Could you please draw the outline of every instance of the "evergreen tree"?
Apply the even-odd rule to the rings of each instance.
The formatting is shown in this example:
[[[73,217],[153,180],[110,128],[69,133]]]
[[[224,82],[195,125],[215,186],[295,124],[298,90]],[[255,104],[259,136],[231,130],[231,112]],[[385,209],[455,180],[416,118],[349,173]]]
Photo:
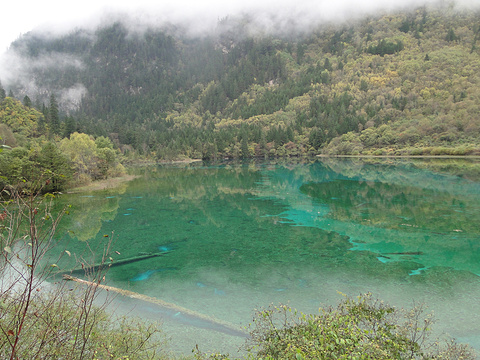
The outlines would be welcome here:
[[[6,95],[5,89],[3,87],[1,83],[1,80],[0,83],[0,101],[3,101],[5,99]]]
[[[46,104],[42,103],[41,109],[42,113],[47,121],[49,118],[49,108],[44,105]]]
[[[58,106],[58,105],[55,97],[53,93],[50,97],[50,105],[48,113],[49,117],[50,131],[51,135],[60,133],[60,124]]]
[[[408,33],[410,30],[410,21],[407,19],[405,19],[402,23],[400,27],[399,26],[399,30],[405,33]]]
[[[37,124],[37,129],[39,134],[45,135],[47,131],[46,120],[44,115],[40,115],[42,116],[39,116]]]
[[[297,63],[300,64],[302,63],[305,53],[305,45],[304,45],[301,43],[300,42],[297,46]]]
[[[458,40],[458,39],[453,29],[454,28],[450,28],[448,32],[446,37],[446,41],[450,42]]]
[[[246,135],[244,135],[241,140],[241,157],[245,159],[245,158],[249,158],[250,156],[248,145],[248,140]]]
[[[23,100],[23,105],[29,107],[33,106],[32,105],[31,99],[26,95],[25,96]]]
[[[71,116],[67,116],[65,119],[65,129],[63,135],[64,137],[68,137],[77,130],[76,128],[76,124],[75,119]]]
[[[42,191],[49,192],[54,192],[64,190],[68,181],[72,178],[73,171],[68,159],[57,147],[54,143],[49,142],[44,145],[38,155],[37,162],[46,177],[46,184]]]
[[[326,59],[325,57],[324,66],[323,64],[324,69],[328,70],[330,72],[334,71],[333,70],[333,68],[330,61],[328,57]]]

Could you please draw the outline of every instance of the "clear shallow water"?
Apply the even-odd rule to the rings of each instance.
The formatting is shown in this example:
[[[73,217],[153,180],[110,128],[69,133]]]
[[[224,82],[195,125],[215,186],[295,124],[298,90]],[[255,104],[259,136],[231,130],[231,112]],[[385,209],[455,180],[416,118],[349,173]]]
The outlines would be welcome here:
[[[433,161],[369,164],[359,160],[327,160],[306,164],[247,164],[162,166],[139,170],[142,176],[118,189],[66,196],[60,200],[72,204],[71,215],[64,218],[60,234],[68,232],[57,249],[58,254],[65,249],[77,256],[65,257],[58,263],[61,268],[74,267],[74,259],[83,256],[93,262],[93,253],[99,255],[114,231],[114,244],[111,250],[112,257],[119,260],[145,253],[166,252],[164,256],[111,268],[107,276],[108,284],[158,298],[239,326],[246,326],[251,320],[254,309],[264,307],[271,303],[287,303],[305,312],[316,312],[318,307],[338,303],[341,292],[352,296],[369,291],[395,305],[409,307],[413,302],[424,302],[437,314],[437,331],[446,331],[459,339],[480,348],[480,242],[480,183],[449,173],[436,173],[427,168],[452,168],[451,164],[440,166]],[[245,339],[220,331],[215,327],[153,305],[118,297],[115,303],[117,310],[163,320],[174,350],[188,354],[198,342],[202,351],[235,352]],[[467,161],[455,160],[455,168],[465,169]]]

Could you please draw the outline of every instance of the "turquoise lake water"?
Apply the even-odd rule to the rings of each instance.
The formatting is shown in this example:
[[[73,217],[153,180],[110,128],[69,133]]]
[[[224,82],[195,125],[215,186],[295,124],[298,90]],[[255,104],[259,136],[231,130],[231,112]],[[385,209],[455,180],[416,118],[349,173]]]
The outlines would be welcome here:
[[[246,326],[252,319],[254,310],[272,304],[288,304],[304,312],[316,312],[320,306],[334,305],[342,299],[341,293],[354,296],[368,291],[394,305],[408,307],[415,303],[424,303],[436,314],[436,333],[445,332],[480,349],[480,180],[468,169],[480,166],[476,160],[365,161],[358,159],[327,159],[305,163],[255,163],[210,165],[203,163],[148,167],[135,170],[138,178],[115,189],[61,196],[60,202],[72,204],[71,215],[65,216],[58,232],[63,238],[56,251],[70,250],[72,257],[64,256],[58,264],[62,269],[73,268],[80,258],[94,263],[113,237],[110,256],[117,261],[142,254],[162,252],[166,255],[111,268],[106,276],[107,284],[157,298],[239,326]],[[174,351],[189,354],[198,342],[201,350],[236,353],[244,338],[155,305],[120,297],[114,300],[115,311],[163,321]]]

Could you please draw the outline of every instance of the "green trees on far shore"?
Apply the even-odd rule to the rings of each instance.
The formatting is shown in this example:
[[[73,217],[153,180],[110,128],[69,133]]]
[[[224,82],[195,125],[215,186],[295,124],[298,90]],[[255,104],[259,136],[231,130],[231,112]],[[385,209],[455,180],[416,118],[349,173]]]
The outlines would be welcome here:
[[[11,84],[8,92],[0,86],[0,137],[16,146],[25,146],[25,137],[42,135],[55,142],[76,132],[110,139],[117,150],[130,159],[167,160],[189,158],[217,159],[230,158],[308,156],[313,154],[392,155],[480,154],[480,124],[479,120],[480,66],[478,12],[463,10],[452,5],[438,4],[368,17],[333,26],[320,25],[310,32],[285,36],[273,32],[253,35],[250,30],[253,20],[247,16],[226,18],[218,22],[217,32],[193,39],[183,31],[152,29],[142,32],[130,32],[129,27],[119,21],[91,30],[76,30],[69,34],[43,38],[28,34],[13,43],[10,50],[29,64],[37,64],[42,57],[73,59],[68,65],[45,69],[35,66],[22,68],[25,75],[34,78],[42,92],[24,95],[32,90],[19,82]],[[8,94],[22,94],[24,106],[20,108]],[[11,123],[14,114],[25,118],[24,122]],[[106,150],[101,155],[103,164],[108,163],[109,156]]]
[[[6,147],[4,151],[0,153],[0,189],[10,185],[16,185],[25,190],[32,190],[40,188],[45,192],[55,192],[64,190],[68,187],[85,184],[93,180],[122,175],[126,169],[120,164],[120,155],[109,138],[100,136],[96,139],[90,135],[74,132],[62,140],[58,135],[61,125],[58,116],[58,110],[52,110],[56,105],[52,102],[49,112],[51,119],[57,118],[47,126],[42,129],[44,122],[44,115],[38,111],[22,104],[13,98],[5,97],[0,103],[0,139]],[[52,131],[52,123],[57,130]]]

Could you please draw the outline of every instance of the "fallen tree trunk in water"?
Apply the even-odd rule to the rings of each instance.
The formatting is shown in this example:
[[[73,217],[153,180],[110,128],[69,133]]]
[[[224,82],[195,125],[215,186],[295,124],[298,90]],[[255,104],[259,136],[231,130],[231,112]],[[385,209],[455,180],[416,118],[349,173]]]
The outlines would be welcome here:
[[[69,270],[61,271],[55,273],[55,275],[72,274],[81,274],[83,275],[87,273],[96,273],[102,269],[107,269],[111,267],[119,266],[155,257],[162,256],[168,253],[168,251],[158,253],[152,253],[142,254],[137,256],[119,260],[114,260],[109,263],[104,262],[98,265],[83,265],[80,267]]]
[[[191,320],[189,323],[194,326],[221,332],[230,335],[242,337],[248,337],[248,334],[241,328],[227,322],[197,312],[177,305],[175,304],[166,302],[160,299],[133,292],[131,291],[101,284],[97,282],[93,282],[77,278],[70,275],[64,274],[63,279],[99,288],[108,291],[112,291],[121,295],[131,298],[158,305],[159,306],[175,312],[175,317],[182,315],[188,319],[196,320],[193,325]]]

